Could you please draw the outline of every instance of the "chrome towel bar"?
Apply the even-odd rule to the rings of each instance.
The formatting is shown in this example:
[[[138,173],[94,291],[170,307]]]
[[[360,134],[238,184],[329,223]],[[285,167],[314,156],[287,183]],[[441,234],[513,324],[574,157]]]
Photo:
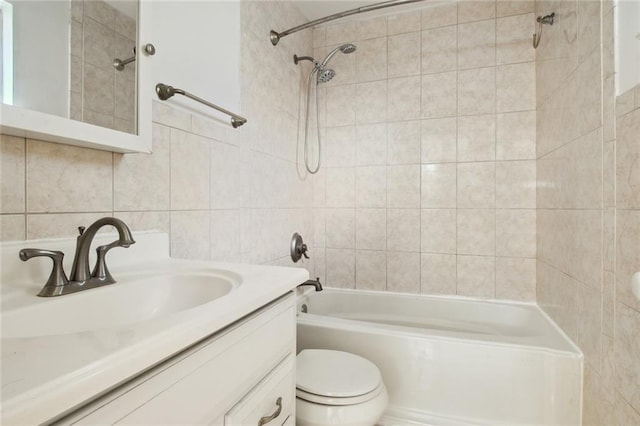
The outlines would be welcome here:
[[[156,86],[156,92],[159,99],[164,101],[176,94],[180,94],[214,109],[231,117],[231,125],[235,128],[239,127],[246,123],[247,119],[203,99],[184,90],[173,87],[159,82]]]

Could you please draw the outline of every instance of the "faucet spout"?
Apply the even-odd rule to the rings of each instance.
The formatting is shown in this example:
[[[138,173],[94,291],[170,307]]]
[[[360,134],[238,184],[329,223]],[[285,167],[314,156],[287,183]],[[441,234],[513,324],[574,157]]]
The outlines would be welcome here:
[[[105,217],[98,220],[84,230],[81,227],[81,232],[77,239],[76,250],[73,264],[69,280],[72,281],[82,283],[92,278],[89,266],[89,251],[93,240],[96,234],[102,226],[110,225],[116,228],[119,236],[117,240],[107,246],[109,248],[103,250],[104,254],[109,249],[113,247],[122,247],[126,248],[135,243],[130,230],[126,224],[121,220],[113,217]]]

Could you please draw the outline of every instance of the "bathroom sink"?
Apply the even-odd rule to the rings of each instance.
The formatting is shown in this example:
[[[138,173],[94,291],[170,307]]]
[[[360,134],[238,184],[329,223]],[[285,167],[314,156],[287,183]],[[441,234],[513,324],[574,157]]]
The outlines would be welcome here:
[[[182,312],[225,296],[241,283],[241,278],[235,274],[224,271],[203,269],[195,271],[169,271],[152,275],[140,273],[119,274],[117,283],[55,298],[41,298],[31,294],[23,296],[32,298],[28,305],[16,309],[3,311],[2,316],[2,338],[24,338],[39,337],[95,331],[111,328],[123,327]]]

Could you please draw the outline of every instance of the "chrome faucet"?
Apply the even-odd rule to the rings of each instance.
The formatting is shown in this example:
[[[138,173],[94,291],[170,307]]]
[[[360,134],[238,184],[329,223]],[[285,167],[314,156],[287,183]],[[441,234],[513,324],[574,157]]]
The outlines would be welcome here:
[[[21,260],[26,261],[33,257],[43,256],[50,257],[53,261],[53,270],[45,285],[38,294],[38,296],[47,297],[64,295],[116,282],[108,270],[105,260],[107,252],[112,248],[117,247],[127,248],[135,242],[128,227],[122,220],[111,217],[104,217],[95,222],[87,228],[83,227],[78,228],[80,234],[77,238],[76,249],[71,274],[68,279],[64,272],[62,261],[64,256],[63,252],[35,249],[22,249],[19,254]],[[94,269],[90,273],[89,264],[89,252],[91,244],[98,230],[107,224],[115,227],[119,235],[119,239],[109,244],[97,247],[97,260]]]

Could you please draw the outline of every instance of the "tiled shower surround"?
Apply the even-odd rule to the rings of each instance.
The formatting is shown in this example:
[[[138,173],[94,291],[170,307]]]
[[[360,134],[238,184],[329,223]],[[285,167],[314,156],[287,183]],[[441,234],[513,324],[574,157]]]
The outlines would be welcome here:
[[[530,43],[534,27],[533,2],[473,1],[434,6],[397,15],[377,17],[325,26],[314,30],[314,58],[321,59],[336,46],[349,41],[357,45],[355,54],[335,56],[330,65],[337,76],[321,90],[321,123],[325,123],[323,168],[314,182],[315,250],[323,261],[316,264],[318,273],[329,285],[339,287],[524,300],[535,300],[536,267],[535,52]]]
[[[546,28],[536,54],[537,94],[537,301],[585,353],[583,425],[640,425],[640,344],[640,302],[631,295],[630,277],[640,266],[640,108],[640,87],[620,96],[616,105],[614,75],[613,3],[609,1],[536,1],[536,15],[555,11],[557,19],[553,27]]]

